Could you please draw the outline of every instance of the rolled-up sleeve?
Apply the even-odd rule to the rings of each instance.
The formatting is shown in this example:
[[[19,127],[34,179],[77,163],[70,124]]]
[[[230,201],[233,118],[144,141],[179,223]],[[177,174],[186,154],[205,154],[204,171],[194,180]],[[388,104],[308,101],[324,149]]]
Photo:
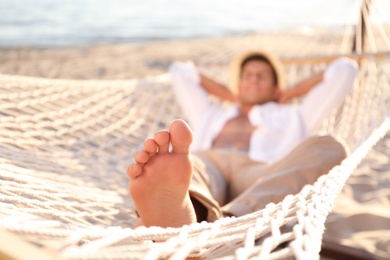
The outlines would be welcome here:
[[[200,85],[199,73],[196,68],[192,62],[183,63],[179,62],[175,62],[170,65],[169,71],[171,75],[172,80],[172,84],[173,90],[175,97],[191,127],[198,125],[202,120],[202,118],[212,105],[208,94]]]
[[[358,72],[358,67],[355,61],[345,58],[339,58],[328,66],[327,70],[325,71],[323,80],[312,89],[303,99],[299,109],[308,135],[315,134],[321,127],[324,119],[326,119],[330,115],[333,110],[341,105],[345,98],[353,89],[355,79],[357,78]]]

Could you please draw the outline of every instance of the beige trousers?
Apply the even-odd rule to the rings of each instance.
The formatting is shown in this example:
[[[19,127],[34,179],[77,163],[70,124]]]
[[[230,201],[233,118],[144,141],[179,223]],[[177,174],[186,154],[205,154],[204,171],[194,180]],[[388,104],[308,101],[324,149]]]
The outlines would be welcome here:
[[[306,139],[284,158],[272,164],[266,164],[249,159],[247,152],[232,150],[213,150],[193,153],[194,167],[193,179],[190,188],[190,196],[206,207],[208,213],[207,221],[211,222],[226,215],[241,216],[262,209],[270,202],[279,203],[286,195],[298,193],[306,184],[312,184],[322,175],[326,173],[345,158],[347,154],[345,147],[331,136],[317,136]]]

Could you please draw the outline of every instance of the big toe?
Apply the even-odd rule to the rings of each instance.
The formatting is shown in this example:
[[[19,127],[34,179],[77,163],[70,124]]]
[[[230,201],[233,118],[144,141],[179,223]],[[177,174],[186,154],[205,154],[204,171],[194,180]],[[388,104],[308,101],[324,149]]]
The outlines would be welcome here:
[[[169,129],[171,145],[172,145],[172,152],[175,153],[189,153],[191,144],[193,139],[193,135],[191,130],[187,123],[183,120],[177,119],[172,122]]]

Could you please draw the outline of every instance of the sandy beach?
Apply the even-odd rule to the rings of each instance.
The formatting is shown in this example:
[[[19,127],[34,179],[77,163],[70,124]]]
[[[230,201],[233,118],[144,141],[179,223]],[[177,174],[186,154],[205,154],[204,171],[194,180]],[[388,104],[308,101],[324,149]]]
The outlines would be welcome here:
[[[323,243],[336,249],[339,244],[353,248],[352,253],[357,257],[361,257],[361,259],[389,259],[390,255],[390,202],[389,198],[390,184],[390,134],[388,133],[369,153],[347,182],[343,190],[336,200],[334,208],[327,220]]]
[[[228,63],[233,56],[243,51],[262,48],[271,51],[282,58],[312,56],[337,55],[350,53],[352,34],[343,35],[343,30],[332,31],[322,30],[297,30],[263,34],[248,34],[237,37],[227,37],[164,41],[145,43],[136,43],[109,45],[97,45],[76,47],[52,48],[30,48],[26,47],[0,48],[0,73],[23,75],[51,78],[78,79],[130,79],[166,73],[170,62],[177,60],[194,60],[196,64],[211,64],[217,62]],[[378,42],[378,51],[385,48],[384,42]]]
[[[287,32],[275,34],[251,34],[238,37],[231,37],[159,42],[139,44],[96,45],[98,46],[55,48],[28,48],[24,47],[0,49],[0,74],[6,74],[34,76],[48,78],[110,80],[139,78],[166,73],[170,62],[177,60],[193,60],[199,64],[207,64],[215,62],[227,62],[236,54],[246,49],[264,48],[272,51],[284,58],[300,56],[331,55],[341,55],[349,52],[350,48],[349,42],[344,42],[342,34],[338,32],[327,33],[306,31],[307,32]],[[377,259],[390,259],[390,252],[390,142],[390,133],[375,147],[350,179],[336,202],[333,213],[329,216],[324,241],[330,243],[338,243],[358,249]],[[384,50],[384,44],[379,44],[378,50]],[[290,44],[281,44],[288,40]]]

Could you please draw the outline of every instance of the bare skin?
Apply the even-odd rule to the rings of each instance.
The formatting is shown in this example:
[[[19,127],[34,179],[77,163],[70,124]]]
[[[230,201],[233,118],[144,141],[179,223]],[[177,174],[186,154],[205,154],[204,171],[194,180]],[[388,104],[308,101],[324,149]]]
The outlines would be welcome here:
[[[189,147],[193,138],[191,130],[185,122],[181,120],[176,120],[171,123],[169,131],[161,131],[156,133],[153,139],[146,140],[144,144],[144,150],[137,153],[135,157],[136,163],[129,166],[128,171],[130,193],[135,203],[136,208],[141,218],[143,225],[147,226],[174,227],[180,227],[187,224],[191,224],[196,222],[196,216],[194,208],[190,199],[188,191],[192,175],[192,162]],[[172,144],[172,151],[169,151],[169,144]]]
[[[143,150],[137,153],[135,157],[135,164],[129,166],[128,171],[130,192],[141,219],[137,225],[168,227],[180,227],[197,221],[195,209],[190,199],[188,191],[192,175],[192,164],[189,149],[193,137],[191,131],[186,123],[180,120],[174,120],[171,125],[169,131],[157,132],[153,138],[145,141]],[[225,98],[233,98],[230,100],[239,100],[240,115],[226,123],[222,130],[213,143],[213,148],[235,148],[245,150],[249,149],[250,136],[254,130],[249,121],[247,115],[253,105],[258,103],[267,102],[276,97],[274,84],[271,79],[271,69],[267,63],[253,61],[247,63],[243,69],[243,75],[239,89],[238,97],[231,96],[225,91],[218,90],[213,93],[222,93]],[[210,90],[219,86],[213,83]],[[172,152],[169,152],[169,142],[172,146]],[[197,208],[198,215],[202,209]],[[207,84],[211,82],[206,80]]]
[[[276,101],[280,93],[278,88],[275,84],[273,80],[271,67],[267,63],[260,61],[250,61],[244,66],[240,83],[238,96],[237,99],[240,110],[240,114],[226,123],[217,137],[213,141],[212,147],[221,149],[226,148],[233,148],[248,151],[250,144],[250,138],[255,128],[249,123],[248,114],[252,107],[257,104],[262,104],[271,101]]]
[[[128,169],[130,192],[141,219],[138,225],[168,227],[180,227],[187,224],[191,224],[197,221],[197,215],[207,214],[204,208],[192,204],[188,191],[192,175],[192,162],[189,148],[193,138],[191,130],[183,120],[174,120],[171,125],[169,131],[157,132],[153,138],[145,141],[143,150],[137,153],[135,157],[135,164],[130,165]],[[207,92],[238,104],[240,111],[238,116],[228,121],[213,142],[212,148],[235,148],[248,151],[250,144],[250,138],[255,128],[249,123],[248,114],[254,105],[262,104],[272,101],[284,103],[291,99],[306,94],[317,83],[322,80],[323,73],[318,75],[283,93],[280,90],[272,79],[272,70],[269,64],[264,62],[255,60],[247,63],[243,67],[237,96],[233,95],[227,88],[201,75],[201,83]],[[172,144],[172,151],[169,151],[169,144]]]
[[[304,96],[317,84],[323,79],[323,72],[318,73],[300,83],[286,91],[282,92],[272,80],[272,70],[268,63],[257,61],[250,61],[243,67],[238,96],[236,97],[223,86],[203,76],[201,78],[201,84],[207,84],[206,90],[217,95],[223,99],[235,102],[239,105],[240,110],[240,114],[226,123],[217,137],[213,140],[212,148],[216,148],[220,149],[227,148],[232,148],[249,151],[250,138],[255,128],[249,123],[248,114],[254,105],[263,104],[272,101],[281,103],[285,103],[296,97]],[[214,89],[211,91],[208,89]]]
[[[232,148],[246,151],[249,150],[250,138],[252,133],[255,129],[250,123],[248,117],[241,115],[232,119],[227,122],[223,128],[220,133],[214,140],[212,146],[214,148],[221,149],[228,148]]]

